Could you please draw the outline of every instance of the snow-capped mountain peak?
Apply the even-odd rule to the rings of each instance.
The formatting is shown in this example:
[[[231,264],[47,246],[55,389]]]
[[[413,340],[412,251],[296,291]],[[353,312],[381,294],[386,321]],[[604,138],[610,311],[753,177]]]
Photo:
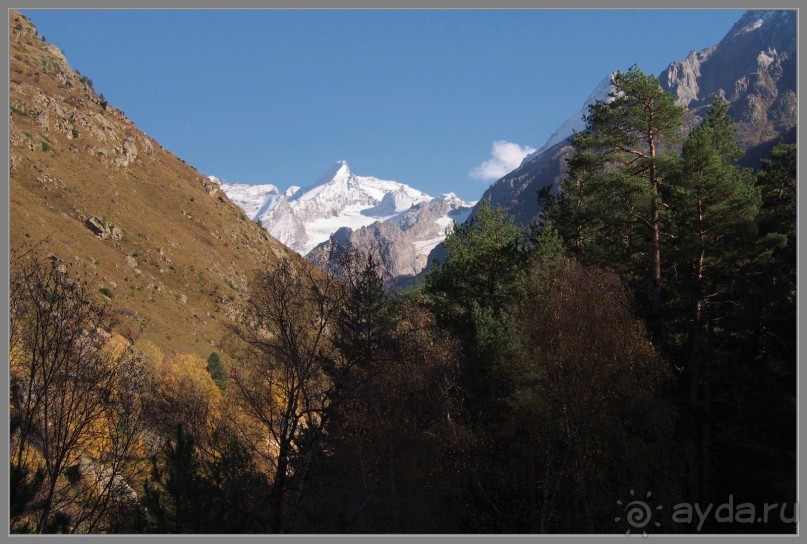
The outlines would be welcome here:
[[[446,232],[452,224],[464,222],[475,203],[463,202],[454,192],[433,197],[404,183],[367,176],[361,176],[352,172],[346,161],[338,161],[330,166],[314,183],[301,188],[293,186],[284,193],[276,189],[264,192],[260,203],[256,204],[257,197],[250,201],[244,196],[248,191],[243,184],[229,184],[221,188],[237,193],[230,197],[240,205],[250,204],[255,211],[252,217],[258,220],[269,233],[302,255],[309,255],[314,248],[325,243],[362,243],[374,240],[384,243],[389,254],[384,264],[393,276],[416,274],[426,265],[428,252],[446,237]],[[324,251],[320,246],[318,255]]]
[[[382,265],[392,280],[415,276],[427,266],[429,254],[439,243],[443,242],[453,225],[463,223],[469,216],[476,202],[464,202],[452,192],[413,203],[407,208],[386,219],[377,221],[357,229],[342,227],[306,255],[308,259],[323,267],[334,264],[329,261],[334,246],[352,246],[371,250],[382,246],[383,250],[378,256]],[[387,193],[376,208],[384,213],[399,210],[411,201],[406,190],[411,188],[405,186],[396,191]],[[399,207],[393,207],[393,203],[398,203]]]
[[[447,203],[450,205],[453,204],[460,206],[474,205],[475,202],[470,203],[463,201],[459,196],[452,192],[437,195],[434,200]]]
[[[296,191],[296,195],[302,195],[306,193],[310,190],[323,185],[331,183],[348,182],[352,174],[350,169],[346,161],[340,160],[333,164],[319,176],[315,183],[300,190]]]
[[[732,37],[752,32],[764,26],[774,26],[786,22],[788,18],[794,16],[793,10],[748,10],[741,18],[731,29],[728,36]]]
[[[284,194],[272,186],[272,190],[250,192],[243,184],[230,184],[222,189],[235,193],[230,197],[245,209],[253,219],[258,219],[271,234],[301,254],[305,254],[318,244],[328,239],[331,234],[341,227],[357,229],[377,221],[383,221],[404,212],[417,203],[431,201],[431,196],[400,182],[384,180],[369,176],[360,176],[353,173],[346,161],[336,161],[314,183],[301,188],[292,185]]]
[[[276,186],[271,184],[264,184],[256,185],[241,183],[233,183],[211,175],[207,178],[217,184],[222,189],[235,204],[239,206],[250,219],[254,219],[267,205],[267,201],[273,201],[280,197],[280,192]]]

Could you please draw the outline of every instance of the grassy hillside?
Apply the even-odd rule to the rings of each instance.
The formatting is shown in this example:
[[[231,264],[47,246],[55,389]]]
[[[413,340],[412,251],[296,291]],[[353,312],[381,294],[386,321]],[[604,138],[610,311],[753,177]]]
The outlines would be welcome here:
[[[202,174],[143,133],[129,119],[94,90],[90,79],[72,70],[60,49],[44,41],[28,19],[19,13],[10,12],[10,236],[12,249],[32,245],[64,262],[71,276],[87,280],[98,297],[107,297],[120,318],[123,335],[151,340],[167,352],[193,352],[205,357],[214,351],[246,290],[251,272],[276,262],[284,256],[305,267],[301,258],[247,219],[236,205]]]

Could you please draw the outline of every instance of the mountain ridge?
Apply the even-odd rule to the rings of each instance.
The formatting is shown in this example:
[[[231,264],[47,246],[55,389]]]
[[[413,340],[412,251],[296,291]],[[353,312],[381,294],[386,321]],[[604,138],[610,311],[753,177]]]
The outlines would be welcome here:
[[[289,197],[272,185],[249,186],[245,184],[225,183],[220,185],[252,220],[256,221],[275,237],[319,266],[328,267],[328,255],[334,245],[351,245],[363,248],[382,247],[381,264],[392,278],[413,276],[425,267],[429,251],[445,238],[446,229],[455,221],[462,222],[467,216],[473,203],[463,201],[453,193],[433,196],[400,182],[353,174],[346,160],[340,160],[332,164],[311,185],[294,189]]]
[[[691,127],[698,123],[715,97],[721,97],[729,103],[729,113],[734,119],[739,141],[746,151],[745,165],[756,165],[777,141],[795,141],[795,128],[797,121],[796,70],[796,10],[749,10],[737,21],[718,44],[692,52],[684,59],[673,62],[658,76],[663,89],[675,95],[678,103],[688,107],[687,124]],[[567,137],[548,145],[570,127],[583,126],[581,116],[587,112],[585,107],[562,124],[539,151],[526,158],[519,167],[494,182],[481,197],[513,214],[518,223],[525,225],[539,218],[540,210],[536,195],[541,188],[550,187],[554,193],[566,170],[566,161],[573,153]],[[596,96],[603,85],[602,81],[589,98]]]
[[[272,235],[302,255],[306,254],[329,237],[333,232],[342,227],[359,228],[380,220],[384,221],[418,203],[431,199],[430,195],[399,182],[354,174],[346,161],[340,160],[328,167],[313,184],[294,189],[289,196],[277,190],[266,191],[263,202],[251,219],[258,221]],[[233,187],[222,187],[226,191]]]
[[[409,208],[383,221],[378,221],[355,230],[348,227],[343,227],[334,232],[327,240],[319,244],[306,255],[307,259],[322,268],[328,268],[334,265],[340,249],[355,248],[375,253],[386,275],[386,285],[399,285],[407,279],[415,276],[424,270],[428,263],[430,252],[443,241],[453,224],[464,222],[470,214],[474,204],[463,201],[452,192],[413,205]]]

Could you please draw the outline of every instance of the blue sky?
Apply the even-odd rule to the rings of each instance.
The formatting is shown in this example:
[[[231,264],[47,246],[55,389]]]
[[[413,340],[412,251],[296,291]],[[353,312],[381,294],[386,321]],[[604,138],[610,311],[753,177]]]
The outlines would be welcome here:
[[[435,195],[451,191],[470,201],[480,198],[496,169],[470,175],[495,152],[507,163],[527,147],[538,148],[563,121],[576,112],[608,71],[628,69],[634,63],[647,73],[659,74],[670,62],[718,42],[744,12],[736,10],[647,10],[387,11],[165,10],[161,11],[23,10],[49,42],[61,47],[72,66],[89,77],[112,105],[123,110],[141,129],[205,174],[246,183],[272,183],[281,188],[312,183],[335,160],[347,160],[354,173],[401,181]]]

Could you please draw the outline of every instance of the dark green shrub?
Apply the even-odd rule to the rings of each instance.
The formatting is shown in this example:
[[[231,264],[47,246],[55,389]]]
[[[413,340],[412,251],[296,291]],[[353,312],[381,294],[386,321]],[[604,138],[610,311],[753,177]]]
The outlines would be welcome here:
[[[226,387],[227,377],[226,371],[220,357],[217,352],[212,352],[208,359],[207,371],[208,371],[211,377],[218,387],[222,389]]]

